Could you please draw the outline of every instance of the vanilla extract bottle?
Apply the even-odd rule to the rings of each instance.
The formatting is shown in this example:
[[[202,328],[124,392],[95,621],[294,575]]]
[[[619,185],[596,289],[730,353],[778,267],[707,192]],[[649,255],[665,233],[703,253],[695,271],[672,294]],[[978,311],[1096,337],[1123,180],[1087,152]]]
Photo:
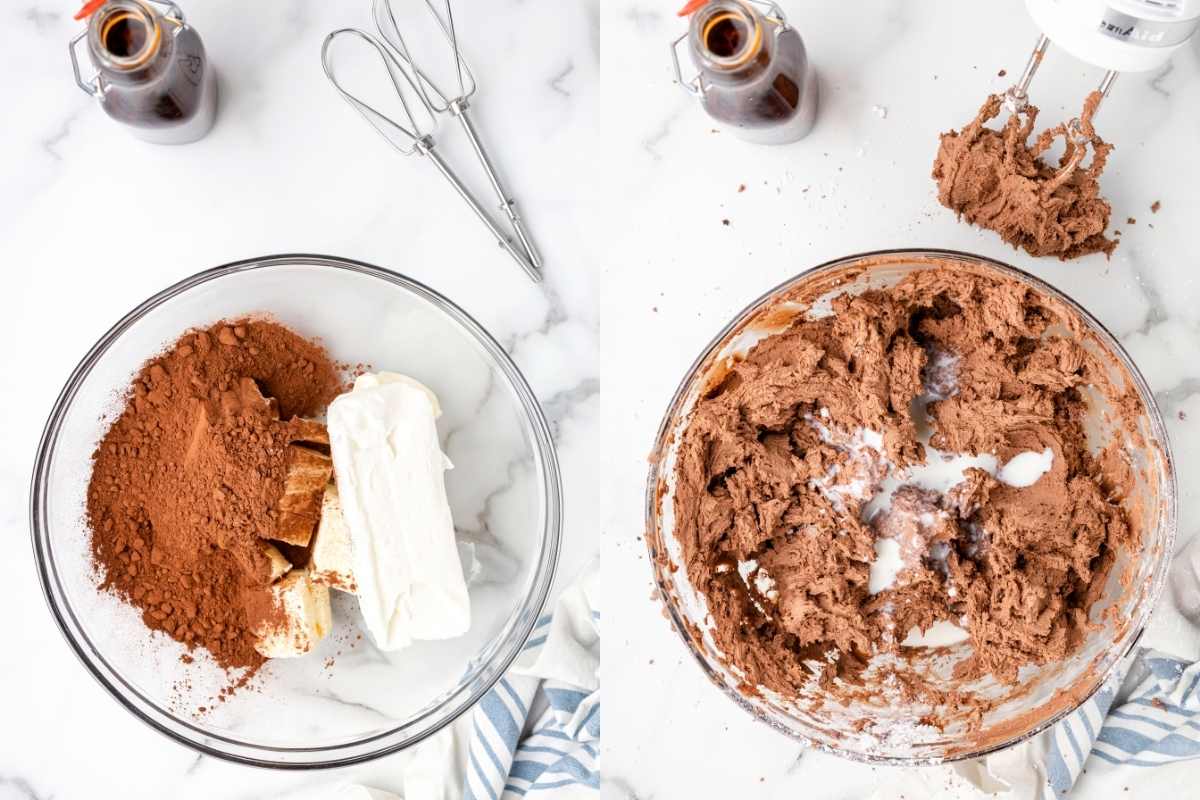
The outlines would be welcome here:
[[[87,17],[87,29],[70,42],[70,52],[77,85],[96,99],[109,117],[127,126],[134,135],[152,143],[179,144],[196,141],[208,133],[216,117],[217,87],[214,74],[198,32],[187,23],[178,5],[157,0],[110,0],[85,4],[78,18]],[[96,74],[89,81],[84,81],[75,47],[83,40]]]
[[[817,80],[801,37],[776,4],[754,0],[711,0],[705,3],[692,3],[683,11],[690,12],[689,32],[671,44],[677,80],[688,92],[697,97],[708,115],[740,138],[760,144],[783,144],[796,141],[807,135],[815,123],[818,100]],[[677,48],[683,41],[699,73],[690,81],[683,79]]]

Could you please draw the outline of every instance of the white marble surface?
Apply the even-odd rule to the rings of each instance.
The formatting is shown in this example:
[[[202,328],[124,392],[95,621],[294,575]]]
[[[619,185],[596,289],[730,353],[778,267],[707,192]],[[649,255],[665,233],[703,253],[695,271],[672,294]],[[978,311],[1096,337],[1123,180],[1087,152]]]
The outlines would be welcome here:
[[[964,796],[961,782],[946,768],[915,773],[861,766],[802,749],[790,740],[755,723],[705,680],[653,600],[640,503],[648,454],[661,414],[689,364],[721,326],[757,295],[804,268],[847,254],[882,248],[932,246],[974,251],[1028,269],[1068,292],[1096,314],[1129,347],[1157,394],[1169,426],[1182,491],[1180,544],[1195,535],[1200,514],[1200,387],[1200,288],[1194,226],[1200,215],[1200,105],[1200,39],[1156,73],[1122,76],[1098,121],[1103,134],[1117,145],[1104,180],[1124,242],[1110,262],[1098,256],[1068,264],[1034,259],[1005,247],[994,235],[959,225],[936,202],[930,171],[939,132],[968,122],[989,91],[1001,90],[1019,72],[1037,34],[1019,3],[936,2],[805,3],[783,0],[821,74],[821,107],[816,130],[802,143],[778,149],[755,147],[714,132],[695,104],[671,84],[667,43],[684,29],[671,3],[620,0],[607,4],[604,25],[605,134],[611,162],[622,164],[611,199],[623,209],[613,226],[626,233],[606,254],[604,278],[604,414],[623,431],[612,457],[617,486],[604,564],[610,599],[606,642],[605,780],[611,798],[769,797],[862,798],[879,789],[903,789],[907,797]],[[1049,121],[1067,117],[1102,73],[1052,50],[1031,93]],[[1165,600],[1145,641],[1194,659],[1200,652],[1193,632]],[[1086,774],[1073,797],[1138,797],[1138,786],[1089,783]],[[1174,772],[1177,797],[1194,774],[1186,764]]]
[[[546,283],[536,287],[513,265],[430,168],[392,153],[323,80],[318,55],[323,35],[337,27],[369,24],[368,3],[192,1],[184,4],[220,73],[221,102],[217,127],[204,141],[178,149],[138,143],[108,121],[71,81],[65,41],[77,30],[72,3],[29,0],[0,8],[0,95],[9,111],[0,130],[0,267],[6,280],[0,312],[0,405],[10,421],[0,433],[0,600],[8,609],[0,665],[4,687],[0,729],[0,798],[328,796],[350,779],[398,790],[400,762],[392,757],[355,769],[314,774],[278,773],[223,764],[168,741],[127,714],[85,673],[51,621],[35,577],[27,524],[27,491],[35,446],[49,408],[76,361],[111,324],[144,298],[187,275],[228,261],[280,252],[326,253],[356,258],[406,273],[454,299],[504,343],[542,401],[556,433],[567,507],[559,586],[573,577],[597,550],[605,505],[594,489],[595,453],[600,451],[598,263],[589,239],[593,210],[581,185],[593,184],[598,166],[575,157],[594,147],[599,89],[599,4],[532,0],[457,3],[460,31],[483,85],[474,113],[546,258]],[[451,158],[465,154],[448,130],[442,143]]]

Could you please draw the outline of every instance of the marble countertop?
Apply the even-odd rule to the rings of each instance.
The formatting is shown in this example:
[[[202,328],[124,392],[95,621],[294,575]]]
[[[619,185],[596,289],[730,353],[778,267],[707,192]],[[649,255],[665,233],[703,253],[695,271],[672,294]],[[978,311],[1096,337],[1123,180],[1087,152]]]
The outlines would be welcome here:
[[[192,273],[234,260],[283,252],[325,253],[355,258],[406,273],[456,301],[506,346],[542,402],[556,435],[567,511],[558,582],[563,586],[598,552],[606,502],[593,490],[594,454],[600,450],[598,264],[588,241],[593,210],[580,186],[595,182],[598,165],[578,162],[576,152],[594,147],[599,81],[597,5],[535,0],[464,4],[457,10],[460,33],[482,84],[473,112],[546,258],[546,283],[535,287],[507,257],[430,167],[393,153],[326,84],[318,59],[323,36],[337,27],[370,25],[369,3],[192,1],[182,4],[205,43],[220,78],[220,109],[215,130],[199,143],[173,149],[139,143],[113,124],[73,85],[65,43],[82,26],[71,20],[72,3],[29,0],[0,9],[0,61],[9,120],[0,130],[0,260],[5,280],[0,323],[5,378],[0,384],[0,406],[10,421],[0,432],[0,602],[9,609],[0,664],[5,693],[0,739],[0,798],[329,796],[336,785],[352,780],[398,790],[399,761],[392,757],[350,770],[307,774],[260,771],[203,758],[155,733],[121,709],[79,665],[52,621],[35,578],[27,523],[27,492],[35,447],[49,408],[74,365],[109,326],[146,297]],[[461,142],[448,131],[441,146],[473,175]]]
[[[1125,343],[1154,389],[1169,427],[1181,489],[1179,546],[1195,535],[1200,512],[1200,385],[1200,262],[1193,229],[1200,216],[1200,105],[1200,37],[1155,73],[1122,75],[1098,120],[1101,133],[1117,146],[1103,181],[1123,242],[1109,262],[1100,256],[1065,264],[1014,252],[993,234],[959,225],[936,201],[930,170],[940,132],[969,122],[988,92],[1002,90],[1018,75],[1038,33],[1019,3],[893,2],[781,3],[804,38],[820,76],[821,104],[817,125],[809,139],[777,150],[745,144],[713,129],[697,105],[672,84],[667,44],[685,29],[671,4],[633,0],[606,5],[604,33],[605,141],[617,170],[611,197],[623,210],[614,224],[623,234],[604,260],[604,416],[622,431],[613,460],[617,485],[604,564],[610,606],[605,644],[606,681],[605,780],[612,798],[754,797],[861,798],[909,780],[929,782],[906,796],[960,796],[961,783],[948,767],[921,773],[862,766],[811,751],[755,722],[708,683],[666,621],[652,592],[641,503],[648,456],[661,415],[688,366],[717,331],[752,299],[797,272],[841,255],[893,247],[942,247],[982,253],[1033,272],[1077,298]],[[1052,48],[1031,91],[1046,123],[1071,117],[1103,73]],[[1200,652],[1195,634],[1164,598],[1144,641],[1194,659]],[[1076,792],[1085,797],[1138,796],[1122,786],[1088,785],[1086,774]]]
[[[889,247],[947,247],[982,253],[1034,272],[1077,298],[1123,340],[1156,392],[1171,434],[1181,490],[1180,547],[1197,532],[1200,465],[1200,264],[1189,230],[1200,212],[1200,110],[1200,38],[1158,72],[1121,77],[1098,122],[1116,148],[1104,181],[1123,237],[1116,255],[1063,264],[1015,253],[989,234],[960,225],[936,203],[929,172],[938,132],[967,122],[988,91],[1001,90],[1022,65],[1037,32],[1017,4],[922,3],[785,4],[821,74],[818,127],[805,142],[783,148],[755,148],[718,133],[671,80],[666,43],[683,29],[670,4],[625,0],[460,2],[459,25],[484,87],[475,111],[547,260],[546,284],[535,287],[511,264],[431,170],[392,154],[324,83],[317,57],[323,34],[336,27],[368,24],[367,3],[193,1],[186,6],[222,77],[218,127],[201,143],[175,149],[139,144],[110,123],[71,82],[64,43],[78,28],[62,3],[28,0],[0,10],[0,62],[8,107],[21,109],[18,122],[0,127],[0,263],[7,278],[0,319],[5,374],[0,393],[10,424],[0,429],[0,594],[12,617],[0,667],[7,688],[0,737],[0,798],[145,797],[323,797],[348,779],[397,788],[396,758],[336,772],[293,774],[248,769],[197,756],[128,716],[78,665],[49,617],[33,571],[26,512],[29,473],[41,425],[63,381],[87,348],[128,309],[170,283],[216,264],[280,251],[344,255],[405,272],[454,299],[502,341],[539,395],[554,426],[564,475],[567,532],[559,583],[574,575],[604,542],[606,704],[605,797],[859,797],[908,777],[814,753],[755,723],[705,681],[657,607],[641,535],[646,460],[662,411],[693,358],[731,316],[765,290],[805,268],[845,254]],[[1032,90],[1046,120],[1068,117],[1101,73],[1053,50]],[[1189,658],[1200,655],[1194,632],[1164,599],[1145,640]],[[955,774],[940,769],[920,777],[951,788]],[[1131,796],[1119,787],[1094,786],[1095,796]]]

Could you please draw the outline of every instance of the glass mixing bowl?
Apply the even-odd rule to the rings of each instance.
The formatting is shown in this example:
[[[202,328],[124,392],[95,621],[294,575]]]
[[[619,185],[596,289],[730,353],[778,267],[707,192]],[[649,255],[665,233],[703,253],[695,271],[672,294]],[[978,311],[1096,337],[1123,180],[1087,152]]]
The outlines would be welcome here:
[[[709,678],[735,702],[759,720],[808,746],[867,763],[917,765],[975,757],[1024,741],[1070,713],[1094,693],[1137,641],[1165,582],[1176,530],[1176,486],[1164,424],[1148,386],[1119,343],[1086,311],[1056,289],[1030,275],[996,261],[964,253],[930,250],[895,250],[846,257],[808,270],[766,293],[738,314],[709,344],[678,387],[659,430],[646,488],[647,542],[655,578],[673,625]],[[1018,690],[1002,686],[989,677],[965,688],[998,704],[984,715],[981,730],[968,732],[964,714],[944,730],[912,723],[930,711],[930,707],[872,698],[841,704],[818,693],[800,700],[780,696],[762,687],[750,687],[713,641],[705,598],[690,582],[673,529],[676,450],[698,395],[722,376],[729,360],[749,351],[760,340],[787,328],[799,313],[820,316],[831,312],[827,301],[837,294],[893,285],[913,271],[941,265],[1014,278],[1075,311],[1091,334],[1086,345],[1101,356],[1117,386],[1133,387],[1147,412],[1138,422],[1141,444],[1123,437],[1124,452],[1133,467],[1137,485],[1126,506],[1143,532],[1140,552],[1119,554],[1102,599],[1092,607],[1091,618],[1098,626],[1077,653],[1060,663],[1021,670]],[[951,675],[954,663],[969,654],[969,642],[931,651],[921,664],[936,689],[963,688]],[[1090,397],[1088,435],[1095,449],[1123,432],[1112,428],[1099,394]],[[793,301],[800,295],[818,298],[809,305]],[[1128,585],[1117,577],[1127,569]]]
[[[393,272],[347,259],[305,255],[282,255],[229,264],[193,276],[153,296],[124,317],[93,346],[69,378],[50,415],[37,454],[31,496],[31,522],[37,567],[53,616],[82,663],[123,706],[157,730],[205,754],[256,765],[289,768],[331,767],[365,761],[411,746],[442,728],[469,708],[503,675],[526,641],[550,591],[562,530],[560,480],[551,434],[535,396],[502,347],[468,314],[429,288]],[[182,663],[183,647],[165,635],[147,630],[136,610],[97,588],[83,512],[93,450],[120,407],[131,378],[141,365],[189,329],[226,318],[263,313],[324,344],[336,361],[410,374],[436,391],[444,412],[438,424],[443,448],[455,466],[445,477],[461,552],[479,565],[470,585],[472,623],[468,634],[454,640],[419,642],[397,653],[375,649],[352,596],[333,591],[334,632],[303,658],[269,661],[252,686],[219,702],[211,702],[229,678],[198,648],[194,664]]]

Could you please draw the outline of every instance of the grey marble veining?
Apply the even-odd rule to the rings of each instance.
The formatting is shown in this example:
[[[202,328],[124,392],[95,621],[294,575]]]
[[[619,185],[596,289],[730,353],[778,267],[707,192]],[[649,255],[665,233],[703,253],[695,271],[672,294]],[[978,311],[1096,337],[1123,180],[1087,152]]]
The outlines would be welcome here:
[[[609,286],[603,305],[605,365],[603,412],[611,429],[624,431],[615,448],[616,494],[623,502],[608,515],[605,580],[623,588],[611,594],[608,612],[622,635],[605,642],[605,662],[619,664],[606,683],[605,796],[614,798],[757,797],[838,800],[911,787],[907,796],[972,797],[954,770],[933,770],[908,783],[908,772],[863,766],[808,750],[753,720],[709,684],[665,619],[653,589],[644,541],[644,507],[625,498],[642,497],[649,449],[670,396],[692,361],[719,329],[756,296],[803,269],[852,253],[895,247],[940,247],[981,253],[1030,271],[1067,292],[1097,316],[1128,348],[1155,392],[1171,437],[1181,488],[1181,544],[1195,534],[1200,498],[1200,258],[1194,246],[1194,221],[1200,218],[1200,106],[1200,38],[1177,53],[1168,65],[1152,72],[1122,75],[1096,121],[1101,134],[1116,146],[1103,180],[1123,242],[1110,261],[1095,256],[1069,264],[1031,258],[1004,245],[993,234],[958,224],[938,203],[930,172],[940,132],[968,123],[989,92],[1003,91],[1019,74],[1038,33],[1020,3],[983,5],[950,2],[780,3],[803,37],[820,79],[820,110],[814,133],[800,143],[778,148],[754,147],[717,132],[696,104],[673,84],[667,43],[686,29],[672,7],[644,0],[626,0],[606,14],[605,43],[605,86],[620,87],[620,124],[608,128],[612,158],[628,167],[612,176],[621,205],[615,223],[636,232],[636,241],[608,249]],[[1046,126],[1073,115],[1103,73],[1052,47],[1030,93]],[[1200,651],[1193,632],[1164,598],[1143,643]],[[1082,797],[1132,796],[1084,777]]]
[[[364,260],[410,275],[457,302],[507,348],[548,412],[562,462],[568,536],[564,537],[558,584],[568,582],[599,548],[603,500],[580,468],[603,441],[596,398],[600,383],[598,316],[594,299],[595,254],[584,245],[594,212],[562,167],[593,134],[587,112],[599,98],[599,3],[564,4],[549,0],[456,4],[459,32],[473,66],[483,78],[474,116],[547,261],[545,284],[534,286],[510,263],[434,171],[385,147],[324,81],[318,57],[324,34],[337,27],[371,25],[369,2],[240,3],[233,0],[195,0],[181,4],[203,38],[220,80],[221,101],[216,127],[204,141],[180,148],[155,148],[128,137],[73,85],[65,44],[81,25],[69,19],[74,8],[39,0],[0,10],[5,99],[22,111],[0,134],[0,259],[6,279],[0,337],[26,347],[5,347],[5,371],[22,379],[0,383],[0,399],[16,424],[0,430],[0,579],[6,601],[21,611],[0,657],[0,673],[12,690],[4,700],[5,718],[22,724],[0,726],[0,797],[35,798],[94,796],[207,798],[328,797],[342,784],[358,780],[397,791],[406,753],[350,769],[305,776],[236,767],[178,746],[137,721],[109,697],[71,656],[41,599],[28,539],[26,499],[34,449],[49,408],[76,361],[115,320],[152,293],[194,272],[233,260],[276,252],[325,252]],[[351,694],[334,677],[319,702],[340,708],[339,713],[377,715],[388,703]],[[458,134],[447,125],[438,143],[485,198],[491,196]],[[364,641],[339,659],[357,670],[371,670],[391,658]],[[515,463],[491,486],[493,499],[524,477]],[[462,526],[487,531],[486,499],[478,517]],[[485,414],[493,388],[482,387],[477,406]],[[509,557],[498,550],[490,555],[501,568]]]

